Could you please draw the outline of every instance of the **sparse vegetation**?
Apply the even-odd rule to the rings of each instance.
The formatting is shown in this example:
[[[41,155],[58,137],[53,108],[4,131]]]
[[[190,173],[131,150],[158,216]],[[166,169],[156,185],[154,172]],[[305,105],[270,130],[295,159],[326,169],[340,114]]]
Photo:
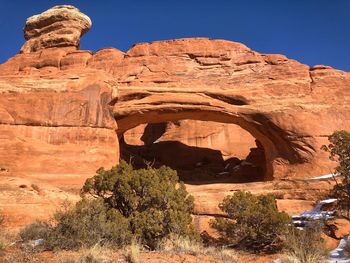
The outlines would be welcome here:
[[[326,262],[327,256],[327,252],[324,241],[321,236],[322,231],[322,227],[316,224],[315,227],[302,230],[299,230],[293,227],[289,230],[285,244],[285,252],[282,258],[282,263],[321,263]]]
[[[246,250],[251,250],[255,252],[274,252],[280,250],[283,245],[283,241],[285,237],[290,219],[286,213],[278,211],[275,198],[271,195],[265,195],[255,196],[248,192],[237,191],[231,196],[226,197],[219,207],[227,216],[227,218],[222,217],[218,217],[210,223],[214,228],[218,230],[221,235],[223,240],[228,246]]]
[[[330,159],[338,162],[338,166],[336,168],[334,172],[340,174],[341,179],[339,180],[335,178],[334,179],[336,183],[334,187],[333,192],[334,196],[338,199],[338,205],[340,209],[346,212],[346,216],[350,219],[350,133],[346,131],[337,131],[328,137],[330,144],[321,146],[324,150],[330,153]]]
[[[68,255],[63,255],[59,256],[58,261],[60,263],[110,263],[114,262],[113,258],[112,257],[113,251],[106,247],[102,247],[102,246],[97,245],[87,249],[80,249],[77,253],[77,254],[73,256],[72,255],[66,256]]]
[[[0,252],[2,252],[12,244],[14,243],[15,239],[15,235],[11,232],[7,230],[4,226],[5,217],[4,216],[0,210]]]

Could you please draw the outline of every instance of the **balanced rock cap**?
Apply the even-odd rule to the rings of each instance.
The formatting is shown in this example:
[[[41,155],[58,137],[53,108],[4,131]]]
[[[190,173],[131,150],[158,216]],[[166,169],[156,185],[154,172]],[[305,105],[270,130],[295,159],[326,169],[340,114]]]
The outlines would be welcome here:
[[[24,36],[27,41],[21,48],[21,53],[26,53],[35,52],[42,49],[54,47],[74,47],[79,48],[80,44],[80,37],[88,31],[91,27],[92,23],[89,17],[81,12],[78,8],[68,5],[60,5],[51,8],[40,14],[28,18],[24,28]]]

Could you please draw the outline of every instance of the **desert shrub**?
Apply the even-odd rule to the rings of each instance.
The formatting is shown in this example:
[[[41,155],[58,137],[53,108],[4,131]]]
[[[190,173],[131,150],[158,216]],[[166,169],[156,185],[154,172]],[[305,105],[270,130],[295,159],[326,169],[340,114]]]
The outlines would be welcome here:
[[[237,191],[232,196],[228,196],[219,204],[219,208],[225,213],[227,217],[217,217],[211,224],[221,235],[224,242],[230,246],[236,247],[241,249],[248,250],[270,252],[278,251],[282,248],[284,239],[290,219],[286,213],[278,211],[275,198],[271,194],[266,195],[254,196],[249,192]]]
[[[193,198],[189,196],[183,183],[178,183],[178,178],[176,172],[164,166],[158,169],[151,168],[136,170],[130,165],[122,161],[121,164],[112,168],[111,170],[99,169],[96,176],[87,180],[82,190],[83,199],[73,207],[56,213],[52,222],[37,221],[23,229],[20,234],[23,241],[43,239],[43,243],[40,247],[46,249],[77,249],[83,247],[91,247],[96,244],[107,244],[121,246],[130,244],[132,238],[140,241],[140,243],[154,249],[161,240],[172,234],[194,238],[198,237],[191,224],[191,212],[193,208]],[[89,193],[94,197],[85,196]]]
[[[43,239],[47,239],[50,234],[52,230],[52,226],[49,222],[41,221],[37,221],[27,226],[23,229],[21,230],[19,234],[22,240],[28,241],[31,240]]]
[[[178,177],[176,171],[164,166],[157,169],[150,167],[144,169],[134,170],[132,166],[126,162],[122,161],[119,165],[107,170],[100,168],[95,176],[87,180],[84,185],[82,191],[83,195],[90,194],[96,198],[102,198],[108,207],[117,211],[128,221],[129,229],[134,237],[142,243],[152,249],[156,247],[157,243],[171,234],[176,234],[180,236],[196,236],[191,223],[191,213],[193,209],[193,197],[189,196],[183,183],[178,181]]]
[[[334,173],[340,174],[340,181],[334,178],[336,183],[333,189],[333,194],[338,200],[337,204],[341,210],[345,211],[348,218],[350,217],[350,133],[346,131],[337,131],[328,137],[330,143],[327,145],[323,145],[321,148],[330,153],[330,159],[338,162],[338,166],[336,168]]]
[[[300,230],[294,227],[291,227],[288,234],[286,239],[284,253],[281,259],[282,263],[320,263],[327,262],[327,250],[325,246],[325,243],[321,236],[322,230],[321,226],[315,224],[313,228],[311,228]]]
[[[21,238],[25,241],[39,239],[43,239],[43,243],[41,247],[49,250],[58,249],[76,249],[83,246],[90,247],[98,243],[121,246],[130,242],[131,238],[131,234],[128,228],[128,222],[117,210],[108,208],[102,199],[89,200],[83,199],[77,203],[74,207],[65,211],[57,212],[54,216],[54,222],[36,222],[24,228],[20,233]]]

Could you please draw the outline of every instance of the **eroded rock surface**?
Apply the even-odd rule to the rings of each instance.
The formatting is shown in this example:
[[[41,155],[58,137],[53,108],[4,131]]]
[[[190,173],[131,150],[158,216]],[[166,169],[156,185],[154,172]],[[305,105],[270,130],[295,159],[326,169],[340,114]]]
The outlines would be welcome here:
[[[67,5],[59,5],[61,6],[56,6],[38,15],[35,15],[27,19],[24,29],[24,36],[27,41],[21,49],[21,53],[27,53],[39,51],[39,50],[52,47],[66,47],[70,46],[75,47],[79,47],[80,43],[80,37],[90,29],[92,24],[90,18],[82,13],[75,7]]]

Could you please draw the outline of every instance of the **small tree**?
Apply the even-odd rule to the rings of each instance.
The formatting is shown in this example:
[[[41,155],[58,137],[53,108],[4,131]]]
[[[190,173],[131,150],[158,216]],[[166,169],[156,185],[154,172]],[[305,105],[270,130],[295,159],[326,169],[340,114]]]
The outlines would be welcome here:
[[[171,234],[175,234],[181,236],[191,236],[194,232],[191,223],[192,222],[191,213],[193,209],[193,197],[188,195],[183,183],[179,183],[176,171],[164,166],[158,169],[149,167],[146,169],[134,170],[132,166],[123,161],[118,165],[109,170],[99,169],[94,177],[87,180],[82,190],[83,195],[88,193],[97,198],[102,198],[109,207],[116,210],[129,221],[130,230],[134,237],[153,249],[156,247],[158,242]]]
[[[222,211],[226,213],[227,218],[217,218],[210,224],[216,229],[217,229],[227,243],[240,248],[248,250],[271,252],[276,251],[282,248],[284,235],[287,231],[288,224],[290,223],[290,218],[286,213],[278,211],[275,198],[271,194],[265,195],[255,196],[248,192],[238,191],[231,196],[227,196],[219,206]]]
[[[159,242],[173,234],[180,236],[193,238],[197,237],[191,225],[192,220],[191,215],[193,207],[193,198],[189,196],[183,183],[178,183],[178,178],[175,171],[165,167],[134,170],[132,166],[123,161],[118,165],[107,171],[101,167],[95,176],[86,181],[82,190],[83,199],[73,207],[55,214],[53,222],[40,221],[30,225],[23,229],[20,234],[23,240],[44,239],[42,246],[46,249],[74,249],[82,247],[90,247],[98,243],[120,246],[130,244],[134,239],[155,250]],[[87,197],[88,193],[92,195]]]
[[[348,218],[350,213],[350,133],[345,131],[337,131],[328,137],[330,144],[321,146],[323,147],[321,148],[330,153],[330,159],[333,161],[337,161],[338,165],[335,170],[335,174],[339,174],[341,178],[341,181],[339,181],[334,177],[336,184],[333,189],[333,194],[338,200],[338,205],[341,209],[345,210]]]

